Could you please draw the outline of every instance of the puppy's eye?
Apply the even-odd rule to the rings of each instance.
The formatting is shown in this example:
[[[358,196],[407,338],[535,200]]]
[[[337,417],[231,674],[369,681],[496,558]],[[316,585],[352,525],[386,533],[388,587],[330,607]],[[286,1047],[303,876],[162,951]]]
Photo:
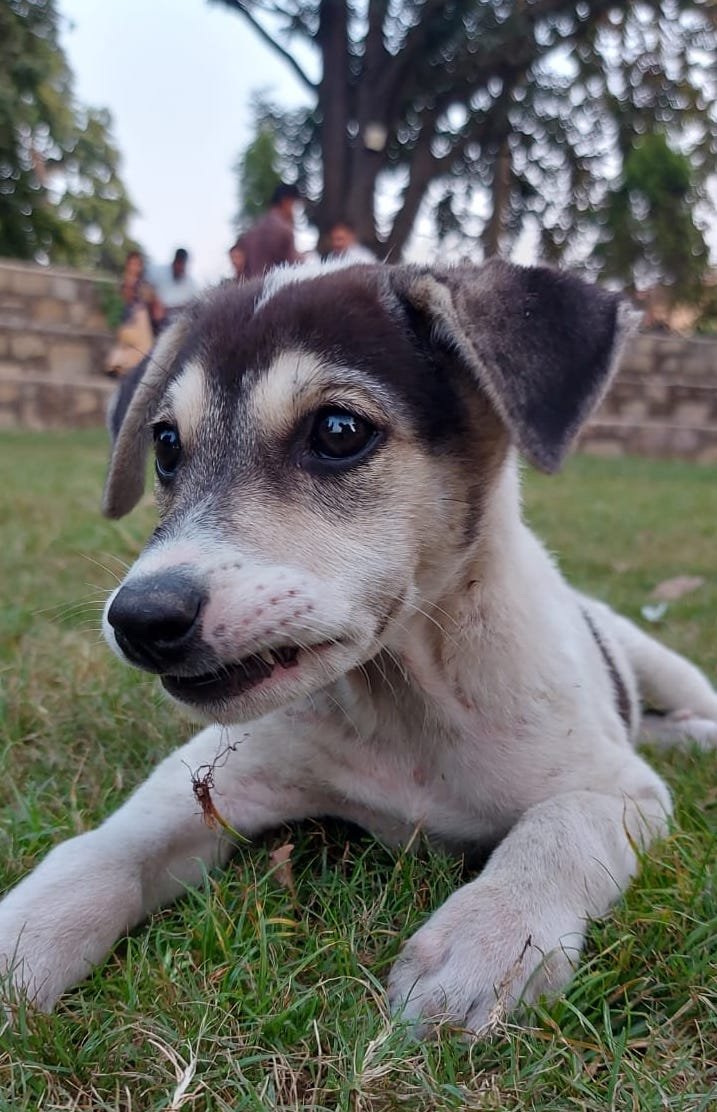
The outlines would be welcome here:
[[[317,412],[314,418],[309,437],[309,446],[311,454],[317,459],[323,461],[349,464],[363,458],[379,439],[379,432],[369,421],[355,414],[344,410],[327,408]]]
[[[169,480],[174,476],[181,457],[181,445],[177,428],[167,423],[161,422],[154,427],[154,442],[156,461],[155,465],[157,474],[160,480]]]

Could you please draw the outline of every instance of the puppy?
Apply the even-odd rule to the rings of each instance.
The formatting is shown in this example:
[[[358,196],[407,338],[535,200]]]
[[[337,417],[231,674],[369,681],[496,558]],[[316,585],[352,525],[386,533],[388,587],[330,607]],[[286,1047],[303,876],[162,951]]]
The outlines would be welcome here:
[[[671,806],[668,789],[633,748],[642,728],[669,744],[689,736],[710,747],[717,737],[717,697],[700,671],[600,604],[573,591],[521,518],[517,452],[548,472],[558,467],[580,427],[608,386],[632,315],[616,296],[561,273],[494,262],[448,270],[374,265],[293,268],[206,296],[166,333],[114,417],[118,429],[105,492],[105,513],[114,518],[129,512],[142,494],[147,453],[153,439],[161,524],[104,610],[105,638],[123,660],[157,675],[168,695],[210,725],[170,757],[102,827],[61,844],[0,904],[0,950],[8,981],[45,1010],[105,956],[119,937],[230,856],[232,840],[205,822],[193,793],[191,770],[214,764],[214,793],[227,827],[250,837],[286,821],[331,814],[359,824],[392,845],[409,839],[418,827],[439,843],[492,850],[483,872],[436,910],[403,949],[388,980],[391,1003],[421,1033],[443,1020],[479,1033],[495,1008],[566,986],[581,950],[588,918],[604,914],[635,873],[637,853],[665,831]],[[643,704],[664,716],[644,719]]]

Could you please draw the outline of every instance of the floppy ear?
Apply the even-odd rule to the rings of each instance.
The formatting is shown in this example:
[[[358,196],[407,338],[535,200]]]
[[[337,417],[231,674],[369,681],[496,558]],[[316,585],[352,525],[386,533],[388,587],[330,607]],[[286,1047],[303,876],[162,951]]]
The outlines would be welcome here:
[[[557,470],[579,430],[607,389],[625,340],[640,318],[620,296],[586,283],[569,274],[541,267],[525,269],[495,258],[481,267],[463,266],[451,269],[396,268],[395,292],[431,321],[433,339],[451,348],[470,369],[524,455],[540,469],[550,472]]]
[[[102,503],[102,513],[109,518],[121,518],[135,507],[144,490],[147,458],[151,440],[150,422],[172,374],[175,357],[189,329],[190,317],[182,316],[163,333],[152,352],[122,380],[112,401],[108,415],[108,424],[113,443]]]

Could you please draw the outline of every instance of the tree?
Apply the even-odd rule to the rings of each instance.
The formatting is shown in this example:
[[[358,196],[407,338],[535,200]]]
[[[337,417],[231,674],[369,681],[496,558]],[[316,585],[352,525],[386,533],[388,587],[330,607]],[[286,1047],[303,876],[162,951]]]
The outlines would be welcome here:
[[[625,160],[621,180],[609,193],[605,206],[600,240],[595,249],[605,277],[614,277],[631,286],[644,288],[659,281],[669,286],[674,300],[699,302],[703,295],[703,283],[708,261],[708,253],[703,234],[695,220],[694,205],[693,171],[689,158],[671,148],[663,134],[655,133],[639,138]]]
[[[273,192],[281,179],[278,167],[279,162],[274,127],[261,101],[257,100],[254,105],[255,125],[255,136],[237,162],[235,169],[238,175],[239,191],[239,210],[237,222],[240,227],[252,222],[265,211],[269,204]]]
[[[119,154],[111,138],[109,112],[82,108],[74,97],[72,75],[58,40],[59,17],[54,0],[0,0],[0,254],[23,259],[44,258],[54,262],[117,270],[134,242],[128,238],[127,224],[133,208],[119,174]]]
[[[312,204],[311,215],[322,233],[340,216],[352,220],[362,241],[393,258],[403,249],[422,205],[435,212],[439,230],[468,229],[481,236],[486,253],[506,250],[530,216],[540,225],[543,255],[558,258],[595,238],[594,215],[604,214],[612,181],[619,175],[635,136],[659,130],[700,168],[702,179],[716,164],[717,118],[714,110],[717,48],[717,6],[710,0],[579,0],[335,0],[216,0],[240,16],[286,61],[310,95],[307,107],[288,113],[272,109],[282,166],[295,168]],[[398,192],[394,213],[377,212],[378,185],[388,183]]]

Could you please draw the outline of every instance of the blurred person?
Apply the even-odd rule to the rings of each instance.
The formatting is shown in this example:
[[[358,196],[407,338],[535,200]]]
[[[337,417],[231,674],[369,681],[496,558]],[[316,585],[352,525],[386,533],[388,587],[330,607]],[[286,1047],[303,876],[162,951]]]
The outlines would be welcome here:
[[[238,282],[244,279],[246,270],[246,254],[244,246],[244,237],[240,236],[232,246],[228,253],[233,272],[233,279]]]
[[[162,322],[163,326],[170,322],[184,307],[196,297],[199,291],[198,287],[188,272],[189,252],[184,248],[180,247],[176,251],[172,262],[168,267],[159,269],[156,276],[156,283],[158,295],[165,309],[165,316]]]
[[[142,253],[134,249],[126,257],[120,286],[120,293],[123,305],[121,319],[116,333],[115,342],[105,362],[105,372],[114,377],[121,376],[134,367],[151,351],[157,333],[165,316],[164,308],[154,288],[145,278],[145,263]]]
[[[330,258],[339,258],[351,263],[367,263],[376,262],[376,257],[370,250],[359,242],[355,228],[349,221],[341,220],[333,224],[329,232],[330,252]]]
[[[281,183],[275,188],[268,211],[241,237],[245,259],[243,277],[248,278],[259,277],[274,266],[301,261],[303,257],[296,249],[294,239],[294,210],[302,198],[296,185]]]

